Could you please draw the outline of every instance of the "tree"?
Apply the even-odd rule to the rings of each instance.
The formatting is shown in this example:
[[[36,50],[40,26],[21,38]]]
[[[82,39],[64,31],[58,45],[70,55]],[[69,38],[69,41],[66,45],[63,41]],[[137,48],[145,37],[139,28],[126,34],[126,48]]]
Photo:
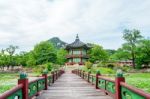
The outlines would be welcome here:
[[[27,53],[27,57],[28,59],[26,61],[27,66],[32,66],[36,65],[36,60],[34,56],[34,52],[33,51],[29,51],[31,52]]]
[[[140,34],[140,31],[135,29],[131,30],[129,30],[125,29],[123,35],[124,41],[125,39],[128,45],[128,48],[131,55],[133,64],[133,68],[135,68],[135,64],[136,52],[135,54],[136,45],[142,37]]]
[[[108,60],[108,54],[102,47],[98,45],[94,45],[94,47],[90,49],[89,53],[90,57],[89,60],[94,63],[94,62],[99,61],[104,61]]]
[[[44,64],[50,62],[55,63],[56,61],[56,57],[57,59],[56,55],[56,51],[53,45],[54,44],[49,43],[51,42],[45,41],[43,42],[41,42],[34,47],[33,54],[36,61],[36,63],[37,65],[42,64]]]
[[[7,65],[8,69],[10,65],[13,66],[15,65],[15,61],[13,61],[14,56],[13,58],[13,56],[17,48],[18,49],[20,47],[11,45],[7,48],[6,49],[5,51],[9,54],[9,59],[8,57],[9,61],[8,59],[9,64]]]
[[[66,60],[67,61],[66,57],[67,53],[67,51],[63,49],[61,49],[57,51],[57,63],[61,65],[65,64]]]
[[[12,56],[13,56],[17,48],[18,49],[20,47],[11,45],[7,48],[6,49],[6,53],[7,51],[9,55]]]
[[[148,67],[150,64],[150,47],[149,49],[150,45],[150,39],[144,39],[142,40],[138,43],[136,51],[137,53],[137,61],[136,61],[139,69],[140,68],[141,68],[142,65],[146,65]]]
[[[130,53],[122,48],[119,48],[114,54],[110,56],[110,60],[115,60],[113,61],[120,60],[126,60],[130,59]]]
[[[15,64],[23,66],[27,66],[27,64],[26,64],[28,59],[29,59],[28,55],[29,53],[22,51],[18,54],[16,55],[15,56],[16,59],[15,59],[17,63]]]

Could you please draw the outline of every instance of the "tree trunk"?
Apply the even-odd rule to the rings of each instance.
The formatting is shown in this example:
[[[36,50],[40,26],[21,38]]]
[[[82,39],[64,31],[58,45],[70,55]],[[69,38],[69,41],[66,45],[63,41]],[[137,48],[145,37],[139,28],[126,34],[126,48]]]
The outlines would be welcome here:
[[[132,51],[131,55],[132,53],[132,61],[133,67],[135,70],[135,54],[133,50]]]

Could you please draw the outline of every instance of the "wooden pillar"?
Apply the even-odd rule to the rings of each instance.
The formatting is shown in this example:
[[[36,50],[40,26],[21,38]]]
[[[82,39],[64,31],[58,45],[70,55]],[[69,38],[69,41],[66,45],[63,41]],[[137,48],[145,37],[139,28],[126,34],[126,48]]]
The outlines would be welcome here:
[[[47,74],[42,74],[42,75],[45,79],[45,89],[43,90],[47,90],[48,89],[48,85],[47,80],[48,82],[48,78]]]
[[[99,89],[98,86],[98,77],[101,75],[99,71],[97,71],[96,76],[96,81],[95,88],[98,89]]]
[[[90,76],[91,72],[88,72],[88,82],[90,82]]]
[[[121,91],[120,86],[121,88],[120,82],[125,82],[125,78],[123,77],[123,73],[117,73],[117,75],[115,79],[115,83],[116,93],[116,99],[122,99],[121,96]]]
[[[23,86],[22,90],[23,94],[23,99],[28,99],[28,79],[26,74],[25,73],[21,73],[23,74],[20,74],[20,79],[18,80],[18,84],[22,84]]]
[[[84,78],[84,70],[83,72],[83,80]]]
[[[51,72],[52,76],[52,83],[54,83],[55,79],[54,81],[55,76],[54,78],[54,72]]]

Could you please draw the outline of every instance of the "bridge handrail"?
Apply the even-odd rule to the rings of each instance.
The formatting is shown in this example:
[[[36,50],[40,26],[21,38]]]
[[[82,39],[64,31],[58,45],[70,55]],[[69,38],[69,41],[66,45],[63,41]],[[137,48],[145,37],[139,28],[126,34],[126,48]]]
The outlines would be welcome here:
[[[89,82],[89,83],[94,84],[96,89],[99,89],[103,91],[107,94],[111,96],[116,99],[129,99],[127,98],[132,99],[150,99],[150,94],[143,91],[144,90],[139,89],[127,84],[126,82],[125,84],[125,78],[123,77],[116,77],[115,80],[110,79],[107,77],[100,74],[98,74],[94,75],[89,73],[87,78],[83,76],[88,74],[87,73],[87,72],[77,69],[73,70],[72,73],[74,73],[78,75]],[[96,79],[94,83],[93,82],[93,76],[95,80]],[[88,81],[87,79],[88,77]]]
[[[142,96],[147,99],[150,99],[150,94],[145,92],[142,90],[131,86],[124,82],[122,82],[120,83],[121,87],[123,87],[128,88],[126,89],[131,91],[131,93],[135,93],[141,96],[138,97]],[[125,90],[122,90],[122,93],[125,93],[123,91]],[[127,91],[126,90],[126,92],[127,92]],[[124,97],[124,96],[123,95],[123,97]]]
[[[49,75],[47,74],[41,74],[43,75],[31,81],[28,81],[28,78],[18,79],[18,85],[17,85],[11,89],[7,91],[0,95],[0,99],[17,99],[15,98],[20,99],[28,99],[33,97],[34,96],[38,96],[40,91],[44,89],[45,90],[47,90],[47,86],[50,86],[52,82],[53,84],[58,78],[59,77],[64,73],[64,70],[58,70],[54,72],[51,72],[53,73]]]
[[[98,76],[99,79],[103,79],[108,81],[116,83],[114,82],[116,81],[109,78],[101,76]]]
[[[17,85],[11,89],[7,91],[0,96],[0,99],[5,99],[9,97],[11,97],[11,95],[12,95],[18,91],[19,90],[23,88],[23,84],[18,84],[20,85]]]

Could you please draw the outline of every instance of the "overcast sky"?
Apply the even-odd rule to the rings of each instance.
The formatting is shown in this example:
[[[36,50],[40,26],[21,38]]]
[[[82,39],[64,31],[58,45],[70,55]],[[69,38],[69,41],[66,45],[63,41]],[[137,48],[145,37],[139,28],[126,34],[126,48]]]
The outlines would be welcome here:
[[[12,45],[17,45],[20,47],[20,51],[22,50],[27,51],[32,50],[33,46],[41,41],[46,40],[53,37],[58,37],[62,40],[66,42],[71,43],[75,38],[76,34],[79,34],[80,39],[84,42],[96,43],[102,45],[106,49],[116,49],[120,47],[123,42],[122,35],[122,31],[127,28],[127,29],[131,29],[135,28],[140,30],[143,36],[150,37],[150,0],[0,0],[0,49],[5,48],[9,45],[14,44]]]

